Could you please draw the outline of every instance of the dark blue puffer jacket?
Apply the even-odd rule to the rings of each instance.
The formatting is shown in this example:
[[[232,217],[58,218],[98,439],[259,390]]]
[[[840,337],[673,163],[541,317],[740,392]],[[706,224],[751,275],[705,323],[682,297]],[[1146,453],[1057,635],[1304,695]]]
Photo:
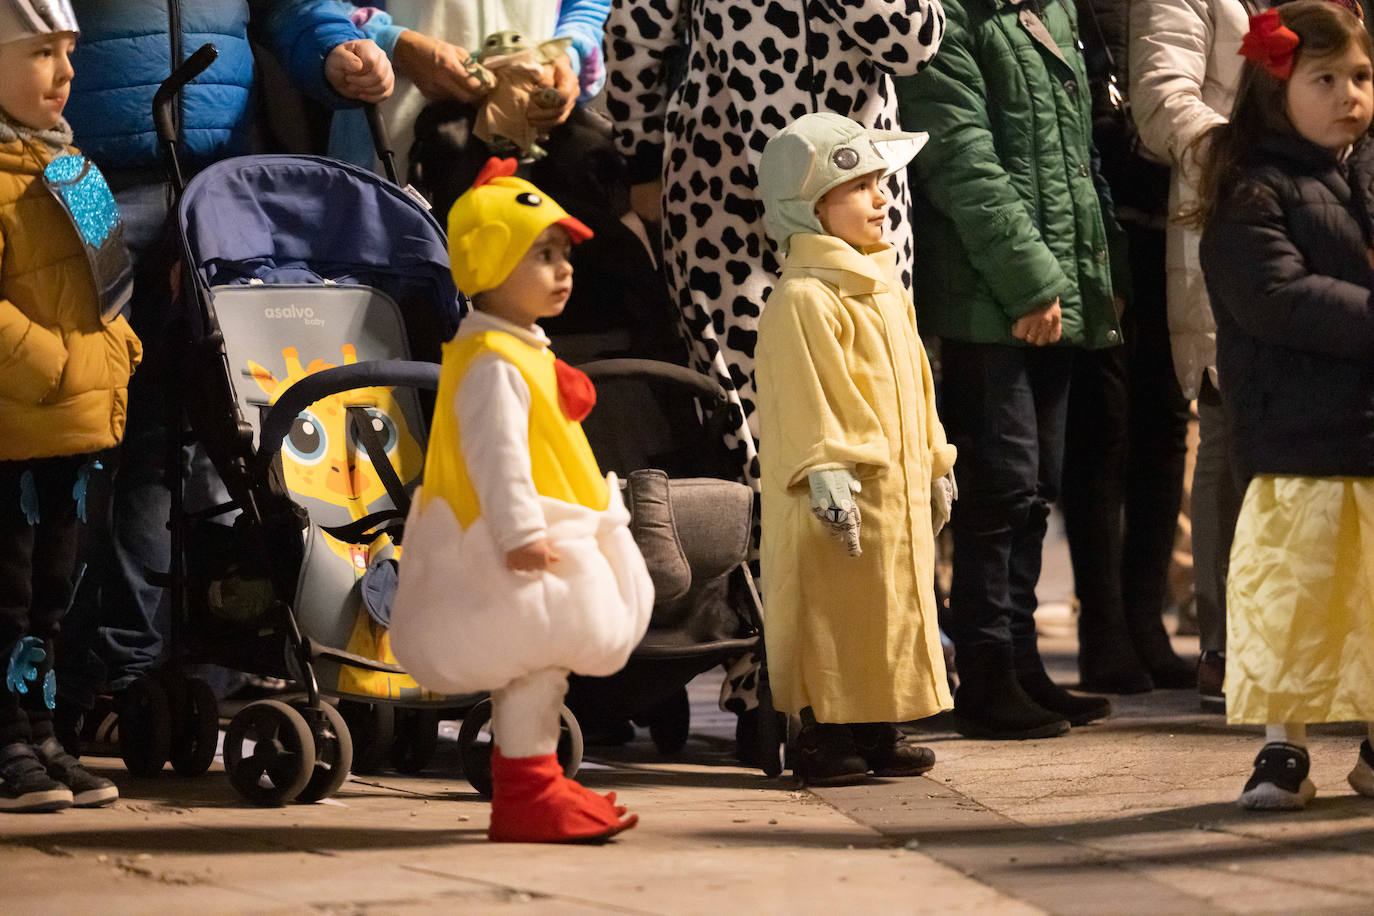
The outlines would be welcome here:
[[[184,91],[181,117],[184,164],[192,171],[212,161],[247,152],[253,113],[254,63],[247,36],[250,12],[254,20],[254,35],[280,60],[298,89],[335,108],[354,104],[332,92],[324,77],[323,61],[331,49],[342,42],[364,37],[330,0],[75,0],[73,5],[82,32],[72,61],[75,74],[66,115],[73,127],[77,144],[113,177],[121,170],[155,170],[161,166],[151,114],[152,98],[159,83],[171,73],[173,58],[183,60],[204,43],[215,43],[220,53],[216,61]]]

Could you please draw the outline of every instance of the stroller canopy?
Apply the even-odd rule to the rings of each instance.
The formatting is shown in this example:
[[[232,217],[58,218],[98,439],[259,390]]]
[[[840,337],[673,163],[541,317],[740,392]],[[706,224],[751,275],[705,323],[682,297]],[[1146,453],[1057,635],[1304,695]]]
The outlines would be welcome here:
[[[415,302],[417,296],[432,304],[451,337],[463,310],[452,280],[443,229],[424,206],[401,189],[371,173],[337,160],[310,156],[263,155],[232,158],[207,167],[188,184],[177,211],[185,249],[201,287],[244,284],[257,280],[268,283],[354,283],[380,288],[399,303]]]

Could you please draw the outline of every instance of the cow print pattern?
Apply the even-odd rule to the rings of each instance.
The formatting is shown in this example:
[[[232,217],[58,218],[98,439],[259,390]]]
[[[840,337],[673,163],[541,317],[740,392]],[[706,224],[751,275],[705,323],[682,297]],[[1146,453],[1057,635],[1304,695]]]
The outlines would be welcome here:
[[[824,110],[848,116],[871,128],[892,129],[898,126],[892,75],[914,74],[926,66],[942,40],[946,21],[938,0],[613,0],[606,28],[607,81],[605,95],[620,150],[638,166],[658,164],[664,187],[662,236],[666,275],[679,309],[693,367],[716,380],[730,397],[734,421],[727,439],[744,481],[759,489],[754,371],[758,319],[780,269],[780,254],[766,233],[755,171],[764,144],[785,125],[807,113]],[[910,285],[913,252],[906,173],[903,169],[886,180],[890,206],[887,239],[897,247],[902,283]],[[735,713],[756,707],[758,659],[747,654],[728,664],[720,706]]]
[[[735,424],[729,440],[745,481],[758,488],[754,378],[754,358],[758,319],[780,269],[780,255],[765,231],[754,171],[765,143],[782,127],[810,111],[825,110],[849,116],[869,127],[890,129],[898,127],[892,75],[913,74],[926,66],[944,34],[944,14],[937,0],[614,0],[607,24],[607,103],[620,149],[635,162],[660,161],[664,188],[662,229],[666,272],[679,308],[693,366],[722,384],[732,400]],[[910,285],[913,250],[905,170],[889,177],[889,240],[898,248],[902,283]],[[672,72],[685,49],[685,74]]]

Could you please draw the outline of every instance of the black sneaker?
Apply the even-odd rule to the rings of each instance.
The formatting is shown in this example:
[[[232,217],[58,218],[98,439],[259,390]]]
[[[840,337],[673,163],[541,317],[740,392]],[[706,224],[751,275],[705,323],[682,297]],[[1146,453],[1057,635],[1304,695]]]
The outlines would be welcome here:
[[[117,757],[121,755],[119,744],[119,698],[108,695],[101,695],[96,697],[93,708],[83,713],[78,739],[81,756]],[[77,752],[68,747],[68,751],[76,756]]]
[[[1362,742],[1357,763],[1348,776],[1348,783],[1360,794],[1367,797],[1374,797],[1374,749],[1367,738]]]
[[[859,784],[868,780],[868,763],[857,751],[849,726],[837,724],[819,723],[801,728],[796,740],[792,761],[793,770],[807,785],[822,786],[842,786]]]
[[[111,804],[119,798],[117,787],[108,779],[91,773],[75,758],[69,754],[55,736],[50,736],[38,744],[33,746],[33,750],[51,778],[66,786],[70,790],[73,807],[98,807]]]
[[[880,722],[852,724],[850,728],[857,751],[864,759],[875,776],[884,778],[918,776],[930,770],[935,765],[935,754],[931,749],[906,742],[895,725]]]
[[[1315,786],[1308,777],[1310,766],[1308,751],[1303,747],[1283,742],[1274,742],[1265,745],[1256,757],[1253,774],[1245,786],[1238,803],[1243,807],[1254,810],[1301,810],[1315,795]]]
[[[7,745],[0,751],[0,811],[17,812],[41,812],[54,811],[73,806],[72,790],[50,777],[30,746],[20,742]]]

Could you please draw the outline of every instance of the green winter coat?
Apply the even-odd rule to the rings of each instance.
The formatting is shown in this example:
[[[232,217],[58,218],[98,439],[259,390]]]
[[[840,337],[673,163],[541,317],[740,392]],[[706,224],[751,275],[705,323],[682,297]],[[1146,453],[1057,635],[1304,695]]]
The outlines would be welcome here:
[[[1035,1],[1018,7],[1004,0],[944,0],[948,26],[940,52],[922,73],[896,81],[903,127],[930,132],[931,140],[911,166],[915,170],[913,220],[916,242],[915,299],[923,332],[968,342],[1025,345],[1010,334],[1013,321],[1058,296],[1063,314],[1063,344],[1097,348],[1119,344],[1122,335],[1113,302],[1111,259],[1124,262],[1124,244],[1109,245],[1108,225],[1119,236],[1092,149],[1090,98],[1084,61],[1077,47],[1075,11],[1065,0],[1047,0],[1037,17]],[[1128,288],[1122,268],[1116,288]]]

